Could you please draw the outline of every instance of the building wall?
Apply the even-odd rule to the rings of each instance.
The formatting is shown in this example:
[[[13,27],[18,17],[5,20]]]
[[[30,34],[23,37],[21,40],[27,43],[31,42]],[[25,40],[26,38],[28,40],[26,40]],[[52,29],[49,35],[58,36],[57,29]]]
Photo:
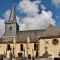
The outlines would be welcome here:
[[[4,51],[6,53],[7,44],[0,44],[0,54],[4,54]]]
[[[28,51],[27,51],[27,44],[26,43],[20,43],[20,44],[19,43],[15,44],[15,55],[18,56],[18,54],[19,52],[22,52],[24,57],[24,53],[25,53],[25,57],[27,57],[27,54],[30,54],[32,57],[34,52],[34,57],[36,53],[36,51],[34,51],[34,43],[30,43],[28,44]],[[25,51],[23,50],[23,51],[21,51],[20,47],[21,48],[20,44],[23,44],[23,49],[25,49]],[[27,53],[28,52],[28,53]]]
[[[5,35],[9,36],[13,36],[16,35],[16,23],[12,24],[5,24]],[[9,27],[12,27],[12,30],[9,30]]]
[[[9,44],[10,44],[11,49],[12,47],[11,51],[13,54],[13,45],[14,47],[14,51],[15,57],[18,57],[18,53],[23,53],[23,57],[25,52],[25,57],[27,57],[27,44],[25,43],[8,43]],[[34,43],[29,43],[28,46],[28,55],[29,53],[32,57],[34,53],[34,55],[35,57],[36,51],[34,51]],[[4,54],[4,51],[6,55],[7,43],[5,43],[6,44],[0,44],[0,54]],[[23,48],[26,50],[24,51],[25,50],[21,51],[20,47],[21,49],[20,44],[23,44]],[[9,55],[9,50],[7,50],[7,55]]]
[[[53,38],[56,39],[59,41],[59,43],[56,45],[55,46],[52,42],[53,39],[40,39],[38,42],[39,42],[39,46],[38,55],[41,56],[45,53],[45,48],[43,47],[47,46],[48,48],[47,49],[48,53],[52,55],[52,58],[56,57],[60,57],[58,55],[60,51],[60,42],[60,38]],[[47,45],[46,42],[46,41],[48,41]]]
[[[55,46],[52,42],[53,39],[40,39],[37,43],[38,45],[38,56],[42,56],[45,52],[45,48],[43,47],[47,46],[47,49],[48,53],[52,55],[52,58],[56,57],[60,57],[58,55],[60,51],[60,42],[60,38],[53,38],[56,39],[59,41],[59,43],[56,45]],[[11,52],[13,49],[13,45],[15,49],[14,48],[14,53],[16,57],[18,57],[18,53],[23,53],[23,57],[25,52],[25,57],[27,57],[27,51],[29,55],[30,53],[31,56],[35,55],[34,56],[36,55],[36,51],[34,51],[34,43],[28,43],[28,52],[27,49],[27,43],[9,43],[8,44],[10,44],[10,45],[12,49]],[[4,51],[6,53],[7,46],[7,43],[4,44],[0,44],[0,54],[4,54]],[[23,49],[24,47],[25,51],[23,50],[22,52],[20,48],[21,48],[20,44],[23,44]],[[45,42],[48,41],[48,43]],[[13,52],[12,51],[12,53],[13,53]]]

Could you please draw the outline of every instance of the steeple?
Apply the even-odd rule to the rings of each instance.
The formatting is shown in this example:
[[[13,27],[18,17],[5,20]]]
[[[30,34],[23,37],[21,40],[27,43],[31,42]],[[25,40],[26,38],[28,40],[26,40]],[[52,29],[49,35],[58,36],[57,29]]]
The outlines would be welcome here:
[[[19,25],[17,23],[15,11],[14,4],[13,4],[12,8],[9,19],[5,24],[5,31],[4,36],[7,36],[12,37],[12,36],[16,37],[17,33],[19,30]]]
[[[13,3],[12,9],[10,14],[9,19],[7,22],[8,23],[13,23],[17,22],[16,17],[14,5]]]

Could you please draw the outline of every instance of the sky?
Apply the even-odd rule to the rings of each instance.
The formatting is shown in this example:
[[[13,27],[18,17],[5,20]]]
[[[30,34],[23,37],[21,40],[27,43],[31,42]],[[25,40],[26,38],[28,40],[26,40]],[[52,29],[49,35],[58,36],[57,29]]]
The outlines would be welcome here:
[[[20,31],[27,30],[34,30],[41,29],[45,29],[51,24],[55,26],[60,26],[60,0],[1,0],[0,3],[0,35],[1,37],[4,33],[5,29],[5,21],[6,23],[9,19],[10,14],[13,4],[14,4],[15,8],[17,23],[18,23],[20,27],[19,28]]]

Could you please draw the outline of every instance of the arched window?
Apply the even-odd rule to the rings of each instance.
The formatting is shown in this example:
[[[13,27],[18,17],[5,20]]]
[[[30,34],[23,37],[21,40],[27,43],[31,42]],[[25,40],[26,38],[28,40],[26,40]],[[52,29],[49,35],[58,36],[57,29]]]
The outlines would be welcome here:
[[[23,44],[20,44],[21,50],[22,52],[23,50]]]
[[[7,45],[7,50],[11,50],[10,44]]]
[[[36,51],[37,45],[35,42],[34,47],[35,52]]]

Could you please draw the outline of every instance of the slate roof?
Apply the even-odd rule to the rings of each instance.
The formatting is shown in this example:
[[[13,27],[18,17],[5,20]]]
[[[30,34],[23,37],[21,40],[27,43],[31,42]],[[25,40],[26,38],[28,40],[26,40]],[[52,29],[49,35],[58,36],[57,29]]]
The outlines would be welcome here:
[[[47,29],[34,30],[26,31],[19,31],[17,34],[17,41],[22,42],[27,42],[27,37],[29,36],[31,41],[29,42],[37,42],[38,38],[45,38],[43,37],[49,38],[49,37],[53,38],[51,37],[58,38],[60,37],[60,27],[57,27],[50,24],[47,28]]]
[[[3,43],[13,43],[13,38],[9,37],[2,37],[1,39],[0,37],[0,41],[1,45]]]
[[[23,31],[19,31],[18,30],[16,39],[17,41],[15,42],[20,43],[26,43],[27,41],[27,37],[31,38],[30,39],[30,42],[32,42],[36,43],[38,39],[38,37],[42,38],[47,37],[45,38],[52,37],[60,37],[60,27],[52,26],[54,25],[49,25],[47,28],[47,29],[34,30]],[[9,43],[7,42],[12,43],[13,41],[13,37],[4,37],[0,38],[0,43]]]
[[[38,37],[40,37],[43,33],[45,30],[46,29],[42,29],[40,30],[34,30],[22,31],[18,31],[17,33],[16,42],[19,43],[26,43],[27,41],[27,37],[31,38],[30,39],[30,42],[34,43],[32,42],[36,43],[38,39]],[[13,41],[13,37],[6,37],[8,36],[0,38],[0,43],[12,43]]]
[[[25,43],[23,42],[27,42],[27,37],[31,38],[30,39],[30,42],[37,42],[39,36],[40,37],[42,35],[45,30],[46,29],[43,29],[39,30],[34,30],[22,31],[17,32],[17,41]]]
[[[34,30],[23,31],[19,31],[15,32],[18,33],[14,36],[16,37],[16,42],[19,43],[26,43],[27,41],[27,37],[31,38],[30,39],[30,42],[35,42],[33,43],[37,42],[38,38],[42,38],[47,37],[45,38],[52,37],[60,37],[60,27],[57,27],[50,24],[47,28],[48,29],[44,29]],[[13,41],[13,39],[14,35],[13,37],[14,33],[13,34],[9,33],[9,37],[10,36],[9,38],[5,33],[5,38],[4,35],[1,39],[0,37],[0,43],[12,43]],[[16,23],[17,22],[14,8],[14,5],[13,5],[10,16],[10,19],[6,22],[10,24],[12,23]]]
[[[16,23],[17,22],[16,17],[15,11],[14,4],[13,4],[12,8],[9,19],[6,23]]]
[[[45,31],[42,35],[42,37],[51,37],[56,36],[54,37],[60,36],[60,27],[52,26],[54,25],[49,25]]]

